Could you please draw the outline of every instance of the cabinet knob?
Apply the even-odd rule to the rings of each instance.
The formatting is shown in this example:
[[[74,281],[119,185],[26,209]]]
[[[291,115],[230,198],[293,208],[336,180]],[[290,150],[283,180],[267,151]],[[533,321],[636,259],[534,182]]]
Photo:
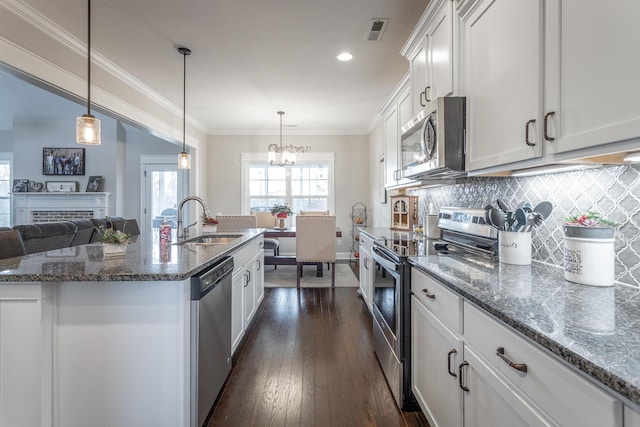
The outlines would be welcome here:
[[[548,112],[544,117],[544,139],[547,141],[551,142],[555,141],[555,137],[550,137],[548,134],[548,120],[551,116],[555,115],[555,112]]]
[[[456,349],[452,349],[448,352],[447,359],[447,370],[450,376],[457,377],[457,375],[456,373],[451,371],[451,356],[457,354],[457,350]]]
[[[534,119],[530,119],[532,120],[527,121],[526,125],[525,134],[525,141],[528,146],[535,146],[536,144],[529,141],[529,133],[530,125],[534,124],[537,121]]]
[[[511,367],[516,370],[526,373],[527,373],[528,369],[527,364],[521,363],[514,363],[505,355],[505,351],[504,347],[498,347],[496,351],[497,356],[504,361]]]
[[[426,297],[430,299],[435,300],[436,296],[428,291],[428,289],[423,289],[422,292]]]

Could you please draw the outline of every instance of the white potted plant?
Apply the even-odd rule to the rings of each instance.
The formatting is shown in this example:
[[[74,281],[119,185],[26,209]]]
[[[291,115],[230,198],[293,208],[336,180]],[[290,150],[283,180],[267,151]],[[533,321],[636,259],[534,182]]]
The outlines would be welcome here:
[[[110,228],[105,229],[102,227],[95,227],[100,236],[99,241],[103,243],[103,258],[124,257],[126,253],[126,247],[131,236],[123,231]]]

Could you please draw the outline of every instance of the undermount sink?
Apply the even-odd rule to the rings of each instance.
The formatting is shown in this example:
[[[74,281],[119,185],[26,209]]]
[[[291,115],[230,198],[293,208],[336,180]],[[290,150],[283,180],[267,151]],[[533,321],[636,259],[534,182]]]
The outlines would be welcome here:
[[[179,245],[214,245],[225,244],[229,243],[238,238],[243,237],[243,234],[225,234],[223,235],[204,235],[193,238],[186,240],[180,241],[175,244]]]

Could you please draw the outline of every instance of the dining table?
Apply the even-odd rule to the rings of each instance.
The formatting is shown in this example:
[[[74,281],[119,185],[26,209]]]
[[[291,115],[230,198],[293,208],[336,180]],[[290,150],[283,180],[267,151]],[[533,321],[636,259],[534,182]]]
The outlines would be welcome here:
[[[296,227],[288,227],[283,229],[276,227],[274,228],[267,228],[263,234],[265,238],[296,238]],[[283,256],[279,255],[264,255],[264,265],[297,265],[296,256],[286,255]],[[305,264],[314,264],[317,268],[317,277],[323,277],[323,262],[310,262]],[[342,237],[342,233],[340,228],[336,227],[336,237]]]

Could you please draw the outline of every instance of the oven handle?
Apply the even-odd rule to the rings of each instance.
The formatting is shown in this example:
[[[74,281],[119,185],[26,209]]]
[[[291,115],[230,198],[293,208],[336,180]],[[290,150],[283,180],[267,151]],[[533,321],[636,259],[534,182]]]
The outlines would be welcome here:
[[[375,261],[388,271],[395,273],[397,269],[398,265],[397,263],[392,261],[385,257],[381,253],[379,249],[374,246],[373,248],[372,255],[373,260]]]

